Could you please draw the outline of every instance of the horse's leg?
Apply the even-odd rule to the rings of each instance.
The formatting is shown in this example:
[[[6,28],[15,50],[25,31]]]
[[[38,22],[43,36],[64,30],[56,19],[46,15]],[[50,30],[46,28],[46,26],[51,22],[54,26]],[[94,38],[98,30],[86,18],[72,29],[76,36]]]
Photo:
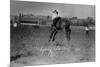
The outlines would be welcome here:
[[[55,39],[55,37],[58,32],[58,30],[55,30],[54,34],[53,35],[52,41],[56,40]]]
[[[71,40],[71,36],[70,38],[71,33],[71,29],[69,29],[68,34],[68,39]]]
[[[66,36],[66,38],[69,45],[70,43],[70,38],[71,40],[70,35],[70,31],[69,30],[65,30]]]
[[[52,38],[55,31],[54,29],[53,29],[50,35],[49,40],[49,42]]]
[[[70,32],[66,31],[66,37],[68,41],[69,39],[69,33]]]

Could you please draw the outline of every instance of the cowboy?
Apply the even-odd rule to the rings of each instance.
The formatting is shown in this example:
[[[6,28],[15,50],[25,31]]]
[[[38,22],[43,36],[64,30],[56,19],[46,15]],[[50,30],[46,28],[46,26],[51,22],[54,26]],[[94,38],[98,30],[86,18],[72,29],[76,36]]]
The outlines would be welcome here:
[[[85,28],[86,33],[86,37],[89,37],[89,32],[90,28],[89,30],[89,24],[87,22]]]
[[[58,22],[61,18],[59,15],[57,10],[54,10],[52,16],[53,24],[52,25],[53,27],[58,29],[59,28],[59,24],[57,24]]]
[[[55,10],[51,13],[53,13],[52,16],[53,24],[51,26],[52,31],[50,37],[49,42],[51,38],[53,42],[55,40],[55,36],[58,32],[59,29],[60,31],[60,23],[59,25],[61,17],[58,15],[58,11],[56,10]]]
[[[89,16],[86,20],[85,25],[86,37],[89,37],[89,33],[90,27],[89,29],[89,24],[91,21],[89,18]]]

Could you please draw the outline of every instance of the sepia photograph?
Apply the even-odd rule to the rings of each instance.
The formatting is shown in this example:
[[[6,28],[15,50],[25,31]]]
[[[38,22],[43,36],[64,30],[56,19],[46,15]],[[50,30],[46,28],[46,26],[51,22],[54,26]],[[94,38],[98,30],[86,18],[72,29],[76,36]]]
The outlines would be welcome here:
[[[91,62],[95,62],[95,5],[89,5],[77,4],[59,3],[41,2],[31,1],[33,2],[27,1],[22,1],[14,0],[10,0],[10,65],[11,67],[28,66],[42,65],[61,64],[78,63]]]

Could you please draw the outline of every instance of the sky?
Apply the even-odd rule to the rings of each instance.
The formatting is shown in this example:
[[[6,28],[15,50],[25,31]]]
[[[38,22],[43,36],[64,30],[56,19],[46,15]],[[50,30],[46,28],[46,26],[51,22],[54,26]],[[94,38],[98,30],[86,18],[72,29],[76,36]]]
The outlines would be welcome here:
[[[86,5],[72,4],[64,4],[58,3],[60,4],[56,3],[48,3],[44,2],[46,3],[42,2],[35,2],[31,1],[33,2],[23,1],[19,1],[11,0],[10,5],[10,10],[11,14],[10,12],[11,15],[16,15],[20,13],[28,14],[43,15],[45,16],[52,15],[52,11],[56,9],[57,10],[58,10],[60,16],[65,17],[71,17],[75,16],[79,18],[84,18],[91,17],[95,18],[95,6],[93,5]]]

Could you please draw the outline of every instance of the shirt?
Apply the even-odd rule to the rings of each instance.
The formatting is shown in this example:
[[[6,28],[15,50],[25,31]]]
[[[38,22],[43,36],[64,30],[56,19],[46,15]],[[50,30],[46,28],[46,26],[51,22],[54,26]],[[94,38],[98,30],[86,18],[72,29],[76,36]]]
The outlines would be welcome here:
[[[85,27],[85,30],[89,30],[89,28],[87,27]]]
[[[52,20],[57,17],[59,17],[59,15],[54,13],[52,15]]]

